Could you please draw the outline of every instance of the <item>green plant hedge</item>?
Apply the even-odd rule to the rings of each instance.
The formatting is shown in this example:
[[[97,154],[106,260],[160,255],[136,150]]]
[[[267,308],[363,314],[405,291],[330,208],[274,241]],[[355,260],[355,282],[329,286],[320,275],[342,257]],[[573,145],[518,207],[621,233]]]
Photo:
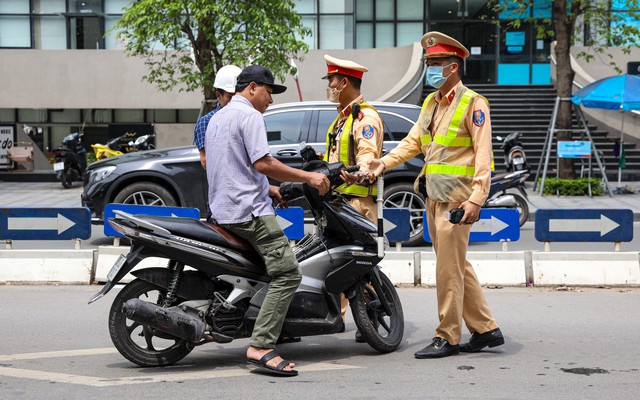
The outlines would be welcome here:
[[[556,178],[546,178],[543,194],[548,195],[582,196],[589,195],[588,186],[591,181],[591,194],[595,196],[602,195],[604,191],[601,185],[601,179],[595,178],[562,179]],[[539,185],[541,180],[539,178]]]

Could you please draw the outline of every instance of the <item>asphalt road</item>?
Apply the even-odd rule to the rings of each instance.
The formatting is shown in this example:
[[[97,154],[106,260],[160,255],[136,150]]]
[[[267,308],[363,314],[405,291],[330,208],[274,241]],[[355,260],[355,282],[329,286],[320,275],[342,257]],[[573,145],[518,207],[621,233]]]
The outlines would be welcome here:
[[[494,314],[506,337],[506,344],[491,351],[460,355],[437,360],[417,360],[412,354],[427,344],[437,323],[434,289],[425,288],[399,288],[405,314],[405,337],[398,352],[380,355],[365,344],[356,344],[353,339],[354,326],[350,314],[346,333],[303,338],[302,342],[279,346],[279,352],[298,363],[300,375],[294,378],[277,378],[251,373],[245,362],[246,339],[223,345],[211,344],[196,348],[186,359],[171,367],[142,369],[128,362],[112,346],[107,329],[107,314],[115,293],[91,305],[86,300],[100,288],[96,286],[0,286],[2,339],[0,343],[0,399],[185,399],[235,398],[278,399],[388,398],[435,399],[635,399],[640,382],[640,356],[637,347],[640,324],[636,308],[640,302],[640,289],[618,288],[591,289],[489,288],[486,293]]]

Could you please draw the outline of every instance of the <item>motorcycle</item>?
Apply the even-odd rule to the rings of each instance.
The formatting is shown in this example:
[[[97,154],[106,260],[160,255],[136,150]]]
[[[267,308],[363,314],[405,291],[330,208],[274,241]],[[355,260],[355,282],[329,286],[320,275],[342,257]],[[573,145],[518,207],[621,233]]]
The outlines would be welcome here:
[[[526,160],[525,152],[519,139],[521,135],[519,132],[514,132],[505,137],[500,149],[504,151],[505,159],[506,173],[499,173],[494,175],[491,180],[491,187],[488,199],[482,208],[516,208],[519,213],[519,225],[522,226],[528,219],[529,215],[528,198],[525,188],[525,183],[530,175],[530,168]],[[508,189],[516,189],[523,195],[507,192]],[[503,141],[502,137],[498,136],[496,140]]]
[[[152,367],[172,365],[187,356],[195,347],[209,342],[228,343],[235,339],[250,337],[270,281],[261,257],[250,244],[217,225],[192,219],[132,215],[116,210],[116,217],[108,219],[113,228],[131,240],[131,250],[127,256],[120,256],[108,274],[106,284],[88,302],[93,303],[104,296],[129,272],[137,278],[124,286],[116,296],[109,312],[109,332],[115,347],[126,358],[139,366]],[[396,351],[404,334],[403,312],[399,297],[392,283],[378,265],[383,257],[378,255],[377,227],[344,200],[329,193],[323,196],[305,183],[282,183],[280,191],[286,201],[303,196],[309,202],[318,233],[307,235],[294,246],[294,252],[302,270],[303,277],[290,306],[281,333],[282,337],[335,334],[345,330],[341,315],[339,294],[344,292],[349,301],[356,325],[367,343],[381,353]],[[345,168],[343,164],[312,161],[304,169],[325,174],[334,188],[343,183],[340,177],[341,170],[354,171],[358,168]],[[146,257],[162,257],[169,259],[167,268],[132,269]]]
[[[91,146],[95,154],[97,160],[99,160],[114,156],[122,155],[122,154],[136,151],[149,150],[156,148],[152,141],[156,134],[149,134],[140,136],[133,141],[129,141],[128,143],[123,143],[122,141],[127,135],[125,135],[108,140],[105,145],[99,143],[93,144]]]
[[[528,198],[524,185],[531,173],[527,170],[521,170],[514,172],[501,173],[494,175],[491,179],[491,185],[488,198],[482,208],[516,208],[519,214],[519,225],[523,226],[528,219],[529,215]],[[516,188],[523,196],[511,192],[507,192],[508,189]]]
[[[53,150],[52,154],[55,160],[53,166],[54,171],[56,171],[57,179],[60,180],[64,188],[70,188],[74,181],[81,181],[87,166],[86,154],[86,150],[82,144],[83,132],[75,132],[65,136],[60,147]]]
[[[131,141],[128,143],[130,148],[129,148],[128,152],[138,151],[151,150],[156,148],[152,141],[156,134],[148,134],[137,137],[135,141]]]
[[[526,160],[526,156],[522,144],[519,139],[522,135],[518,132],[512,132],[504,140],[501,146],[505,156],[505,167],[508,172],[525,170],[529,171],[530,168]],[[498,136],[496,140],[503,141],[502,137]]]

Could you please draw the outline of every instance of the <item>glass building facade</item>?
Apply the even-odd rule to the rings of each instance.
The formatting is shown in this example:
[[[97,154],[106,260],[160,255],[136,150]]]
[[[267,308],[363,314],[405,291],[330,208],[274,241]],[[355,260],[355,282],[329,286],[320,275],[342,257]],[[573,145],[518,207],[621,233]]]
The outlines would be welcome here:
[[[466,63],[464,79],[465,83],[511,84],[550,84],[550,39],[537,39],[533,23],[523,23],[516,29],[507,25],[513,16],[512,0],[500,0],[508,9],[496,15],[487,0],[293,0],[296,11],[301,15],[303,25],[311,29],[311,35],[304,38],[310,49],[360,49],[401,47],[417,42],[426,31],[437,30],[456,38],[472,52]],[[0,0],[0,55],[3,49],[50,50],[121,50],[123,46],[111,30],[131,0]],[[95,135],[95,140],[103,136],[109,124],[192,123],[197,117],[198,109],[40,109],[0,108],[0,123],[21,123],[43,128],[46,133],[37,140],[42,148],[53,145],[70,130],[80,129],[86,121],[91,127],[86,136]],[[551,18],[552,0],[530,0],[529,6],[517,16],[539,19]],[[610,12],[624,16],[625,23],[639,25],[638,21],[630,16],[624,0],[610,0]],[[584,26],[584,42],[594,39],[595,33],[590,33],[588,26]],[[605,45],[614,45],[618,43],[599,43]]]
[[[303,25],[311,29],[311,35],[303,39],[311,49],[336,49],[385,48],[409,45],[419,40],[425,31],[437,30],[455,37],[470,49],[471,55],[467,62],[465,81],[469,83],[527,84],[549,83],[549,65],[550,39],[536,39],[533,23],[524,23],[516,30],[507,28],[507,21],[514,16],[514,3],[510,0],[500,0],[507,8],[496,16],[488,0],[293,0],[296,11],[301,15]],[[49,49],[122,49],[115,32],[110,31],[131,0],[0,0],[0,48]],[[516,15],[521,18],[551,19],[552,0],[532,0],[526,10]],[[612,0],[610,7],[613,13],[625,15],[624,0]],[[627,24],[640,24],[635,19],[627,18]],[[497,17],[499,23],[492,22],[490,17]],[[589,28],[582,30],[588,34]]]

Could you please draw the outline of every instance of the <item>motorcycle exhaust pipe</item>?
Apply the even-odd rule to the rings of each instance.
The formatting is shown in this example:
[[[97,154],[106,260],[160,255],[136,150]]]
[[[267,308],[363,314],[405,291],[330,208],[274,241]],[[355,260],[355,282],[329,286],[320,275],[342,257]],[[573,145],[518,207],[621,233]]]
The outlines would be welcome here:
[[[186,306],[181,309],[177,307],[165,308],[137,299],[130,299],[123,304],[122,310],[126,317],[141,324],[190,342],[197,343],[201,341],[205,334],[205,323],[198,315],[199,311]],[[188,314],[194,312],[194,317]]]

